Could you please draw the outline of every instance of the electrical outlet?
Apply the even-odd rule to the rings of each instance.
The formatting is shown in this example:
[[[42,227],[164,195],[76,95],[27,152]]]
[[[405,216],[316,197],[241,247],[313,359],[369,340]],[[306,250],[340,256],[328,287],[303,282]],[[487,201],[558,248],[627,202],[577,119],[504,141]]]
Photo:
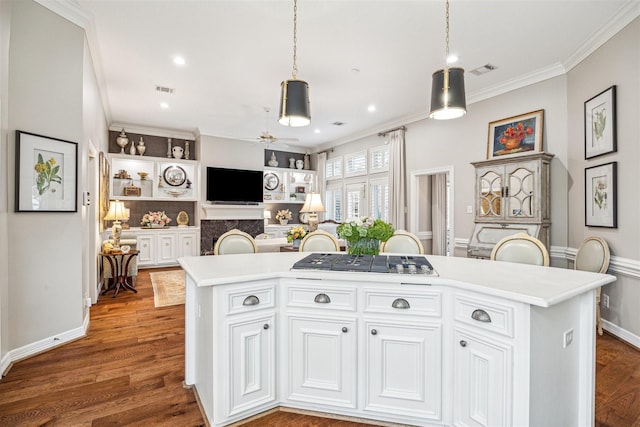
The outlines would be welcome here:
[[[568,329],[570,330],[565,331],[563,335],[563,347],[566,348],[572,343],[573,339],[573,334],[574,330],[572,329]]]
[[[473,207],[470,205],[468,205],[466,209],[466,213],[468,214],[472,214],[473,212]]]
[[[604,307],[608,309],[609,307],[609,296],[606,294],[602,294],[602,303]]]

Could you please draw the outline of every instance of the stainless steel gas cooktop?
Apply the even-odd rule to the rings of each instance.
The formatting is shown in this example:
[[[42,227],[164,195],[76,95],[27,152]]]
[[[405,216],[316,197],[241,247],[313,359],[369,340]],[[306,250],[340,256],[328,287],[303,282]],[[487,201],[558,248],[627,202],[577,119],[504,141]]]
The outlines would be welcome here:
[[[292,270],[313,270],[366,272],[383,273],[412,274],[438,276],[434,269],[425,256],[421,255],[355,255],[332,253],[312,253],[294,264]]]

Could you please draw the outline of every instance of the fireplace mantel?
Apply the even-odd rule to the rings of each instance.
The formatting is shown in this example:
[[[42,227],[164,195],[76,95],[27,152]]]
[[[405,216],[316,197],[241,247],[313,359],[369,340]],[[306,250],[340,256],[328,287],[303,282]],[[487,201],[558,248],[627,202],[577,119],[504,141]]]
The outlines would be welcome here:
[[[251,205],[228,205],[203,203],[201,205],[203,213],[202,220],[250,220],[254,219],[263,221],[264,216],[264,204],[262,203]]]

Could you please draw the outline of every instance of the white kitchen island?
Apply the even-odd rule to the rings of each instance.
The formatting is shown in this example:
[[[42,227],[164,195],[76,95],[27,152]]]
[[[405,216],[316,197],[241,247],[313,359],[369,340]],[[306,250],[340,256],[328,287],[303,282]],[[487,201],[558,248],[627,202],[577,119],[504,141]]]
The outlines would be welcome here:
[[[186,384],[194,386],[210,425],[222,426],[279,406],[420,426],[589,426],[594,424],[595,358],[595,289],[615,280],[614,276],[554,268],[462,258],[427,256],[438,276],[373,273],[291,270],[292,265],[308,253],[267,253],[263,254],[187,257],[178,260],[186,272]]]

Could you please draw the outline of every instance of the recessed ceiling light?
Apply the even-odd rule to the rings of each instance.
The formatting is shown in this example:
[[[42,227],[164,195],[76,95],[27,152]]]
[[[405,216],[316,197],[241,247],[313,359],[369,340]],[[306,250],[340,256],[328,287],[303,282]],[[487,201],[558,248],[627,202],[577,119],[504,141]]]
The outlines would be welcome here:
[[[315,129],[314,132],[315,134],[319,134],[321,132],[320,129]]]
[[[454,54],[450,54],[447,58],[446,60],[448,64],[452,64],[457,62],[459,59],[459,57],[458,56]]]
[[[167,109],[169,108],[169,104],[165,102],[161,102],[160,105],[161,108],[163,109]]]
[[[372,104],[368,106],[367,109],[370,112],[375,112],[376,110],[376,106]]]
[[[173,59],[174,64],[179,65],[177,66],[182,66],[186,64],[186,60],[183,57],[179,56],[175,56]]]

